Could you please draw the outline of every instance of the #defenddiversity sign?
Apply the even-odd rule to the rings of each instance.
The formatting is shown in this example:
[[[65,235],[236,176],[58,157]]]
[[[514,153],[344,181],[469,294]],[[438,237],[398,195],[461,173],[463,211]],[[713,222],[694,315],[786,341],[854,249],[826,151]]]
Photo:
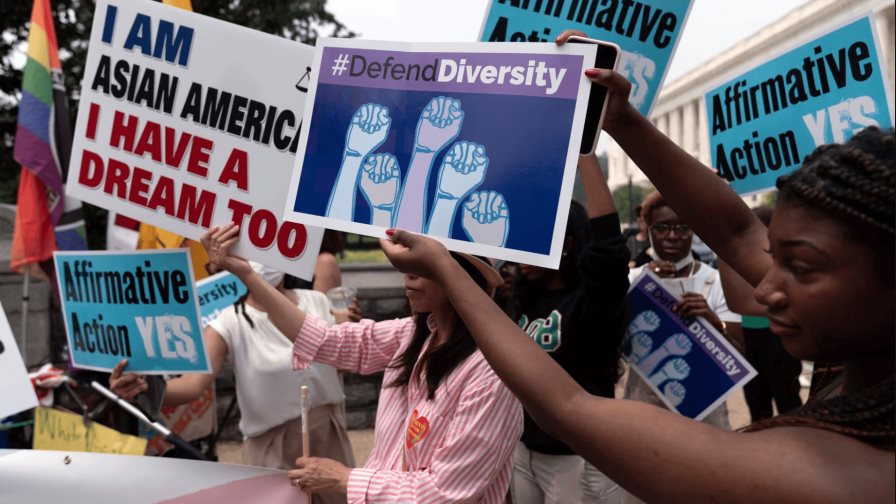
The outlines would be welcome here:
[[[558,267],[591,82],[582,73],[594,63],[596,45],[571,43],[559,48],[553,44],[419,43],[415,44],[320,38],[316,47],[313,76],[298,150],[285,215],[316,225],[379,237],[387,228],[396,227],[436,238],[453,250],[549,267]]]
[[[74,366],[82,368],[109,371],[122,359],[128,359],[128,371],[155,374],[200,372],[205,374],[211,370],[202,335],[191,263],[186,249],[130,252],[54,252],[54,258],[69,344]]]
[[[804,158],[820,145],[844,142],[863,128],[873,125],[885,128],[893,127],[892,89],[887,86],[886,68],[882,60],[873,19],[870,15],[844,25],[763,64],[723,84],[705,95],[712,164],[740,195],[744,195],[774,188],[776,179],[799,168]]]
[[[297,148],[313,49],[306,45],[153,2],[101,0],[97,3],[86,64],[66,194],[196,240],[211,226],[232,221],[241,226],[241,238],[235,253],[310,280],[323,230],[281,220],[281,213],[287,197],[286,185]]]
[[[629,318],[629,328],[623,350],[632,370],[641,378],[669,409],[685,416],[700,420],[710,413],[732,393],[755,377],[757,373],[747,360],[719,333],[704,318],[683,319],[671,310],[681,298],[669,290],[665,281],[647,270],[632,282],[627,299]]]

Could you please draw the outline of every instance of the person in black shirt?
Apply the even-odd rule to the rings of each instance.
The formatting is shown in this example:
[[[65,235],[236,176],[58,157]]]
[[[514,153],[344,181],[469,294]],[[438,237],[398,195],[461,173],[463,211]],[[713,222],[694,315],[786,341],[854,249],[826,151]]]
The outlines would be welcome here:
[[[614,387],[621,375],[620,350],[625,328],[625,298],[629,284],[627,280],[629,253],[617,213],[602,212],[593,204],[588,210],[573,200],[570,209],[559,271],[521,264],[513,288],[511,303],[504,304],[508,315],[588,392],[605,397],[614,397]],[[621,497],[618,486],[587,463],[569,447],[544,431],[526,413],[523,436],[515,454],[513,491],[515,503],[618,502]],[[581,156],[579,166],[589,203],[600,201],[609,193],[595,156]]]

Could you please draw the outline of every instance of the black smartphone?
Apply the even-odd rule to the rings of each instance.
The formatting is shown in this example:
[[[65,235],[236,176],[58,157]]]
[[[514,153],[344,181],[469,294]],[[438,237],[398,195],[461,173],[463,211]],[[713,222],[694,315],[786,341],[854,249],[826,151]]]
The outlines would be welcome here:
[[[590,155],[595,151],[605,109],[608,90],[605,86],[593,84],[590,90],[582,139],[579,152],[583,155]],[[567,43],[580,43],[597,44],[597,50],[593,68],[610,69],[616,70],[621,49],[615,44],[599,40],[576,36],[568,37]]]

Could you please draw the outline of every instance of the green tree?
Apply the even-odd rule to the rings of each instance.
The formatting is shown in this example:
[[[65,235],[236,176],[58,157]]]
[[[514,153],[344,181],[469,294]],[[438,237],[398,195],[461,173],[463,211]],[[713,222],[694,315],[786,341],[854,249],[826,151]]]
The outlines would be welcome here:
[[[618,187],[613,193],[614,202],[619,213],[621,221],[634,224],[636,220],[636,207],[641,204],[645,196],[656,190],[650,183],[636,183],[634,184],[626,184]]]
[[[348,37],[355,36],[326,9],[326,0],[193,0],[192,5],[195,12],[254,29],[310,44],[314,43],[319,35]],[[20,169],[12,156],[22,79],[21,52],[26,45],[33,1],[25,0],[0,1],[0,203],[15,203]],[[55,27],[72,119],[77,117],[78,99],[84,70],[95,2],[86,0],[51,0]],[[85,204],[85,216],[91,248],[104,244],[106,211]]]

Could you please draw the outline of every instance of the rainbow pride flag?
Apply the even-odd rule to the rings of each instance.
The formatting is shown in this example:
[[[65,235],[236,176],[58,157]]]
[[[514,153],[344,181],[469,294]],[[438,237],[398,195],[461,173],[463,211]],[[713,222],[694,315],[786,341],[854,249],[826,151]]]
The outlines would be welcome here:
[[[18,119],[13,156],[23,167],[23,176],[33,175],[44,187],[45,197],[42,202],[34,193],[35,183],[20,184],[16,229],[19,239],[14,241],[29,250],[19,251],[13,246],[11,266],[15,269],[25,264],[45,259],[46,251],[56,248],[64,250],[86,250],[86,238],[80,201],[65,197],[63,181],[70,157],[72,138],[71,124],[49,0],[34,0],[28,42],[27,61],[23,72],[22,99],[19,105]],[[29,228],[28,223],[48,221],[54,226],[55,243],[38,243],[45,234],[38,229]],[[19,226],[19,213],[23,216],[23,227]],[[49,220],[38,213],[47,212]]]

